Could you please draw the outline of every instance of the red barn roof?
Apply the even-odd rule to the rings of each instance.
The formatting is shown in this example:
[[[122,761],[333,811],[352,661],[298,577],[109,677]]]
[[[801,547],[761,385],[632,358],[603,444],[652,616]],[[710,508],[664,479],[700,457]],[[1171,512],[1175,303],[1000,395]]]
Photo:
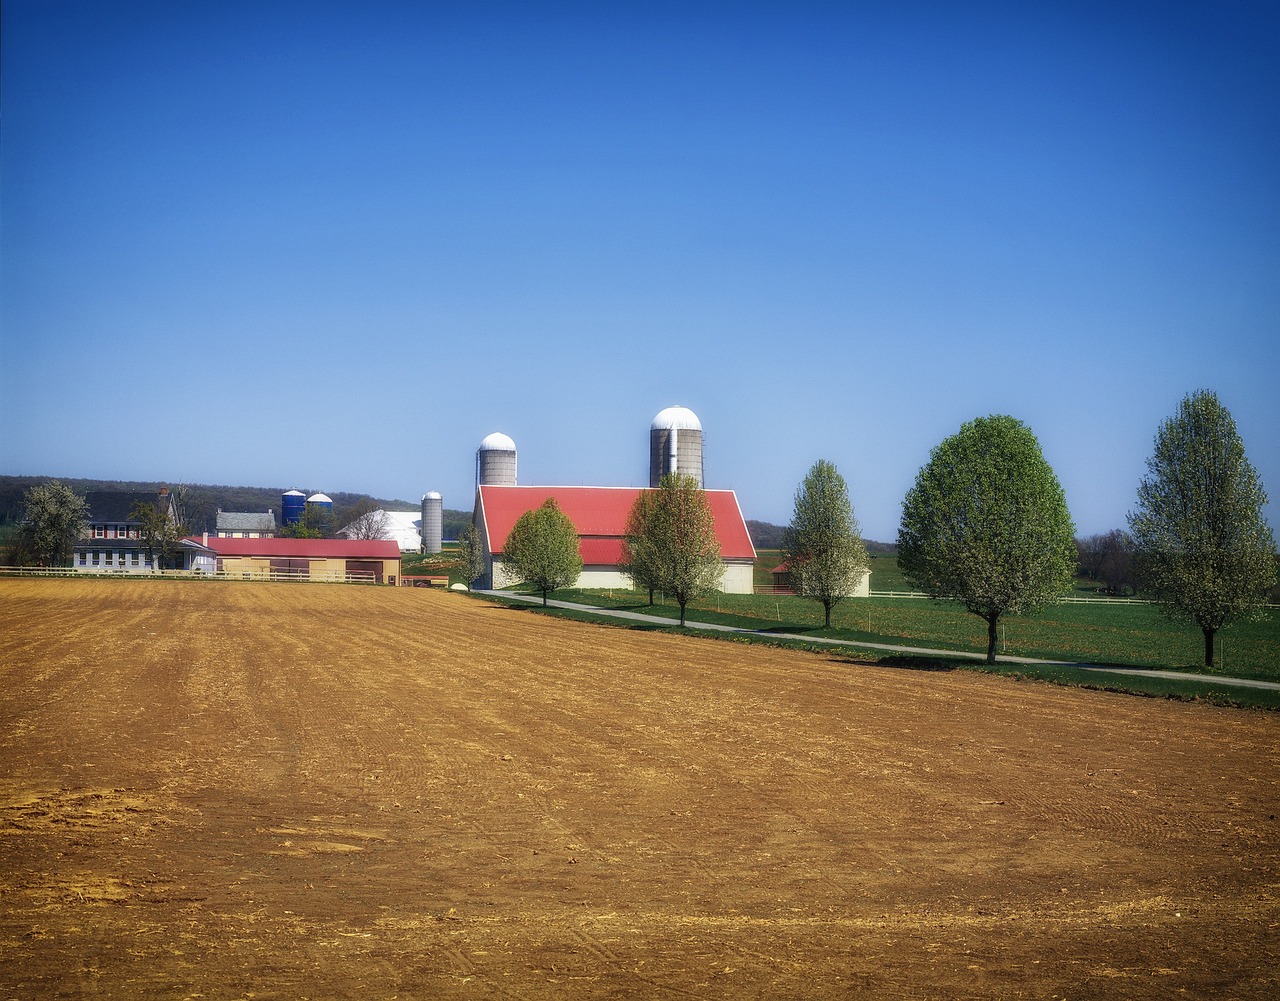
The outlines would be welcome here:
[[[476,517],[489,539],[490,552],[502,553],[508,535],[519,517],[527,511],[538,508],[549,498],[553,498],[574,524],[580,537],[580,552],[586,565],[617,565],[622,559],[622,542],[629,513],[637,498],[647,488],[501,486],[485,485],[478,488]],[[755,551],[734,492],[727,490],[707,490],[706,494],[713,517],[722,559],[755,559]]]
[[[333,559],[399,560],[401,556],[398,542],[385,540],[300,539],[290,538],[210,538],[206,541],[208,548],[225,557],[259,557]],[[192,541],[203,541],[193,536]]]

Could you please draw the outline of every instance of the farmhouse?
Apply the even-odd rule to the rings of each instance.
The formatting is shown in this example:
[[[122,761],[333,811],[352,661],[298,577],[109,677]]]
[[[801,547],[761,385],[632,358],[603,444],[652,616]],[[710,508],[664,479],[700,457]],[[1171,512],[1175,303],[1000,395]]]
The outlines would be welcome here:
[[[502,588],[514,582],[503,561],[504,544],[517,519],[525,512],[539,507],[551,497],[577,528],[583,569],[576,586],[587,588],[632,587],[632,583],[619,569],[623,556],[625,528],[632,506],[645,487],[548,487],[482,484],[478,488],[473,519],[483,545],[485,572],[479,585],[486,588]],[[735,494],[729,490],[710,490],[705,493],[713,515],[725,571],[721,588],[727,593],[751,593],[753,589],[753,564],[756,554]]]
[[[118,491],[89,492],[85,496],[88,508],[86,537],[76,540],[72,547],[72,569],[78,572],[95,573],[150,574],[160,570],[190,570],[209,572],[213,569],[213,553],[195,539],[183,540],[164,554],[143,537],[143,523],[137,512],[150,504],[177,529],[177,514],[171,492],[163,487],[157,493]]]
[[[215,553],[217,572],[248,577],[292,577],[334,581],[360,579],[381,583],[397,584],[401,571],[401,555],[398,543],[386,540],[298,539],[284,538],[207,538],[207,546]]]
[[[260,538],[275,537],[277,528],[274,513],[270,510],[264,513],[254,512],[225,512],[219,509],[216,514],[216,538]]]

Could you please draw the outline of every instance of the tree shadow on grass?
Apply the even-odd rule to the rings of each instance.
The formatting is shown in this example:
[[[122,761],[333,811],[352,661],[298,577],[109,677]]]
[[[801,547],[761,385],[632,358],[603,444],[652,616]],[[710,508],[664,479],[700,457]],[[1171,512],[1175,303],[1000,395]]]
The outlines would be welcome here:
[[[882,657],[872,660],[865,655],[859,656],[853,653],[836,655],[831,658],[837,662],[920,672],[949,672],[971,668],[980,665],[980,660],[942,658],[930,655],[914,655],[900,654]]]

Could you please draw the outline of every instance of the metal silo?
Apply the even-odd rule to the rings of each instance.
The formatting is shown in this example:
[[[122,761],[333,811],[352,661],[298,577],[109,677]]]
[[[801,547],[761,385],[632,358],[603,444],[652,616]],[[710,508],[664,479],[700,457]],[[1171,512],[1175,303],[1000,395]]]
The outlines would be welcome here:
[[[516,485],[516,447],[514,441],[506,435],[496,431],[483,439],[477,452],[477,485]]]
[[[653,420],[650,430],[650,487],[657,487],[665,475],[676,472],[693,477],[700,487],[704,485],[703,468],[703,431],[698,417],[688,408],[677,406],[662,410]]]
[[[301,491],[291,490],[282,494],[281,505],[281,525],[293,525],[302,521],[305,504],[305,496]]]
[[[435,554],[442,551],[442,497],[440,493],[433,491],[422,496],[422,529],[421,536],[423,544],[423,553],[428,554]]]

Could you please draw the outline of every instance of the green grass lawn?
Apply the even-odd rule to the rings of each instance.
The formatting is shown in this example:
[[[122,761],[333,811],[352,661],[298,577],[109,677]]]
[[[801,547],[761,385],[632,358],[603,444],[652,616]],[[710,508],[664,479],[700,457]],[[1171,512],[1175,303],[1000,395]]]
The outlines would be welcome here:
[[[715,594],[690,606],[689,617],[773,632],[785,632],[908,646],[981,653],[986,650],[986,623],[953,603],[911,598],[846,599],[834,608],[831,630],[822,629],[822,605],[792,596]],[[1202,672],[1203,635],[1192,625],[1168,621],[1154,605],[1092,602],[1059,604],[1033,616],[1011,616],[1001,621],[1001,654],[1056,660]],[[1280,610],[1268,609],[1260,622],[1234,624],[1219,633],[1218,673],[1236,677],[1280,681]],[[631,591],[564,591],[555,593],[557,598],[676,617],[679,611],[673,602],[661,600],[650,610],[643,594]]]

